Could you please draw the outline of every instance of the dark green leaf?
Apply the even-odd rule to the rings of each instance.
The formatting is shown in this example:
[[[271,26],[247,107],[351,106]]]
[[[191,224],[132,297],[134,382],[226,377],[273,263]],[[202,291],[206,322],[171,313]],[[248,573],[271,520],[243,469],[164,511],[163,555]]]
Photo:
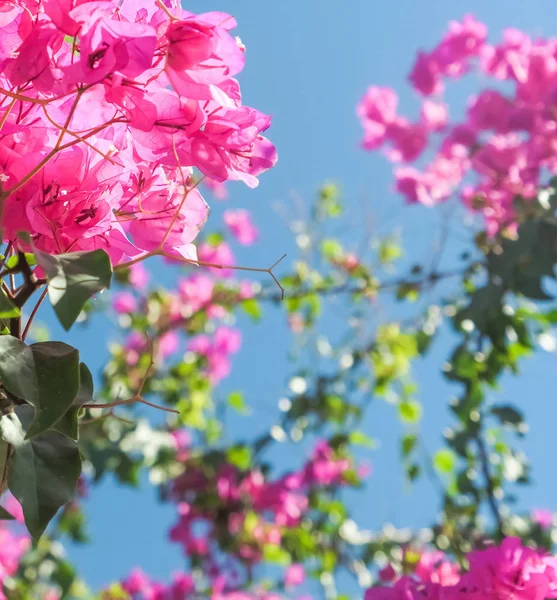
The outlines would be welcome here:
[[[0,319],[5,319],[16,318],[20,316],[21,312],[19,308],[14,305],[10,298],[6,294],[2,288],[0,288]]]
[[[38,387],[35,373],[34,360],[32,350],[17,338],[8,335],[0,336],[0,377],[5,388],[13,395],[31,402],[37,397]]]
[[[78,392],[73,402],[74,405],[79,407],[85,404],[93,402],[94,388],[93,378],[87,366],[83,362],[79,364],[80,384]]]
[[[401,443],[402,454],[404,458],[408,457],[416,446],[417,442],[417,436],[410,434],[403,436]]]
[[[36,420],[28,432],[29,437],[33,437],[52,427],[68,411],[77,395],[80,384],[79,355],[78,351],[70,346],[61,342],[43,342],[30,345],[34,359],[35,369],[38,386],[38,396],[28,400],[36,409]]]
[[[60,322],[65,329],[69,330],[79,315],[86,301],[93,295],[110,286],[112,271],[109,256],[101,249],[90,252],[79,252],[56,255],[50,255],[37,251],[36,255],[38,263],[45,271],[48,281],[49,297]]]
[[[78,441],[79,435],[78,416],[81,408],[77,406],[72,406],[53,427],[55,428],[53,429],[75,441]]]
[[[0,521],[10,520],[14,520],[14,518],[4,507],[0,506]]]
[[[500,406],[496,406],[491,409],[491,412],[496,416],[497,416],[502,424],[508,424],[516,427],[522,424],[524,421],[523,415],[519,411],[513,407],[509,405],[502,405]]]
[[[75,487],[81,471],[81,460],[77,444],[60,433],[49,431],[31,439],[26,439],[25,430],[33,418],[33,409],[29,406],[16,407],[16,413],[3,416],[0,420],[0,431],[5,439],[14,446],[14,452],[10,460],[8,475],[8,487],[22,506],[26,524],[30,533],[35,540],[39,538],[60,507],[72,499]]]

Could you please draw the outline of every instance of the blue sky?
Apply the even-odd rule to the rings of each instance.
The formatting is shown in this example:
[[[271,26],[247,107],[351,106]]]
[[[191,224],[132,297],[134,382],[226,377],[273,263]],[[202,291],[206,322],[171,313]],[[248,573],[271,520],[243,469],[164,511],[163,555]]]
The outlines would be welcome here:
[[[293,191],[308,201],[319,184],[328,179],[341,182],[354,224],[361,220],[364,209],[383,230],[402,227],[407,253],[415,257],[426,256],[431,238],[440,222],[440,212],[418,207],[405,207],[393,191],[390,167],[383,157],[359,150],[360,127],[355,115],[355,106],[369,84],[393,86],[400,94],[402,112],[417,113],[418,102],[405,80],[417,49],[431,47],[440,37],[449,21],[470,12],[488,25],[491,39],[498,39],[504,27],[519,27],[534,35],[554,35],[557,28],[557,4],[550,0],[469,0],[465,2],[434,0],[400,0],[396,2],[311,0],[271,2],[216,0],[192,0],[184,7],[193,12],[220,10],[232,13],[240,24],[236,32],[247,46],[247,66],[240,77],[245,102],[275,117],[269,135],[279,150],[279,163],[273,171],[262,176],[260,188],[253,190],[235,184],[228,205],[250,209],[263,235],[256,249],[238,250],[239,263],[266,267],[283,253],[296,256],[295,240],[286,223],[276,217],[276,202],[289,202]],[[88,582],[96,587],[124,576],[137,564],[154,576],[164,579],[183,565],[179,549],[166,543],[167,529],[174,519],[172,507],[158,505],[155,490],[146,487],[140,492],[118,488],[110,480],[91,492],[87,505],[93,544],[71,549],[70,557]],[[381,438],[381,447],[369,456],[375,469],[365,492],[350,496],[350,504],[363,527],[378,527],[388,520],[400,526],[426,526],[434,518],[438,507],[430,482],[424,481],[410,491],[403,484],[402,473],[396,469],[399,431],[392,408],[378,403],[366,421],[366,431]],[[557,417],[557,406],[551,393],[557,361],[553,355],[539,355],[527,365],[521,379],[505,381],[498,400],[519,402],[530,419],[531,432],[525,447],[534,464],[535,487],[522,494],[521,507],[544,506],[557,510],[557,489],[552,462],[546,457],[545,444]],[[261,326],[246,326],[243,349],[235,363],[235,369],[225,389],[246,389],[248,402],[254,407],[253,426],[261,428],[285,391],[287,378],[292,368],[287,359],[290,338],[282,313],[269,309]],[[432,358],[417,367],[417,375],[425,408],[424,428],[430,452],[440,446],[442,428],[451,423],[444,406],[456,390],[440,380],[437,369],[447,355],[453,339],[447,333],[435,347]],[[69,336],[85,348],[82,355],[92,368],[100,368],[106,355],[103,349],[111,333],[111,324],[104,319],[97,326]],[[467,94],[478,84],[464,82],[449,97],[461,111]],[[218,226],[222,205],[217,205],[208,226]],[[356,229],[346,234],[349,245],[357,234]]]

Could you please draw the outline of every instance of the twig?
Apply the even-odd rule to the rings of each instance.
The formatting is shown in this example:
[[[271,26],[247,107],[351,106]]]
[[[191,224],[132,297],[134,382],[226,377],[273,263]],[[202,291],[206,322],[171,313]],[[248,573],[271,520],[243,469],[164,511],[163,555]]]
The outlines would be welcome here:
[[[396,288],[404,284],[417,286],[421,288],[449,278],[458,277],[462,276],[469,268],[469,266],[465,269],[442,272],[435,272],[423,277],[419,279],[412,280],[411,277],[406,277],[377,283],[369,282],[365,282],[362,284],[352,284],[350,279],[336,285],[328,286],[316,286],[312,288],[300,289],[279,296],[274,294],[260,294],[257,298],[263,301],[277,301],[284,298],[302,298],[313,294],[328,295],[332,295],[342,293],[351,294],[363,292],[367,290],[378,291],[383,291]]]
[[[481,435],[481,430],[478,430],[475,439],[478,447],[479,455],[483,476],[484,476],[488,503],[492,514],[497,524],[500,535],[503,535],[503,523],[499,508],[495,496],[495,492],[489,468],[489,459],[484,441]]]
[[[132,404],[137,402],[145,404],[153,408],[166,412],[170,412],[175,414],[179,414],[179,411],[177,410],[152,403],[144,399],[139,395],[135,395],[127,399],[108,403],[96,404],[83,404],[82,407],[89,409],[100,409],[113,408],[119,406]]]
[[[179,414],[178,410],[162,406],[151,402],[144,399],[141,395],[150,371],[154,365],[153,354],[153,347],[151,342],[149,340],[150,348],[150,362],[142,378],[138,391],[131,397],[127,399],[114,401],[109,403],[99,404],[83,404],[82,407],[89,409],[111,409],[120,406],[137,403],[141,403],[161,411]]]
[[[32,311],[27,322],[23,332],[21,338],[24,341],[30,329],[32,323],[38,311],[48,292],[48,288],[45,288],[42,293],[38,301]]]
[[[161,256],[171,260],[191,265],[219,269],[225,269],[265,273],[269,274],[273,279],[281,291],[280,297],[284,298],[285,290],[273,272],[273,270],[287,255],[285,254],[268,268],[262,268],[248,267],[233,265],[226,265],[188,259],[178,256],[172,255],[162,251],[153,251],[124,263],[116,266],[113,270],[121,270],[127,268],[152,256]]]

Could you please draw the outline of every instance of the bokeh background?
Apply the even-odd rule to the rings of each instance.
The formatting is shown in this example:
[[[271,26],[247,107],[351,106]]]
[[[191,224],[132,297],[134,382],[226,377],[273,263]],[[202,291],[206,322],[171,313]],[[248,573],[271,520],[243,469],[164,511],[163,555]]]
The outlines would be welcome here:
[[[400,95],[400,112],[414,118],[419,112],[418,98],[405,81],[417,50],[433,47],[451,21],[471,12],[488,26],[490,40],[498,40],[504,27],[517,27],[533,35],[553,36],[557,31],[557,4],[551,0],[469,0],[463,3],[440,0],[399,0],[390,3],[373,0],[284,0],[277,2],[214,0],[189,0],[184,8],[197,13],[218,9],[233,14],[240,25],[235,32],[247,46],[247,65],[240,77],[245,103],[274,116],[269,136],[280,151],[278,167],[262,176],[259,188],[253,191],[239,184],[230,187],[230,198],[223,203],[206,196],[213,209],[207,229],[220,229],[223,208],[249,208],[262,236],[255,247],[235,249],[239,264],[266,267],[285,252],[293,259],[298,251],[288,220],[301,218],[300,206],[310,201],[319,184],[327,180],[340,183],[348,209],[343,237],[347,247],[355,246],[369,233],[397,231],[407,252],[399,268],[431,255],[432,246],[444,226],[448,240],[445,266],[473,234],[473,226],[449,206],[435,209],[405,205],[394,191],[390,166],[382,155],[363,152],[359,145],[361,130],[354,108],[369,84],[392,86]],[[120,487],[109,479],[91,490],[85,504],[92,544],[69,548],[70,557],[86,581],[96,588],[124,576],[138,564],[154,578],[165,579],[185,564],[180,549],[167,541],[167,531],[175,519],[175,507],[158,503],[155,490],[145,480],[140,491]],[[374,468],[365,489],[346,498],[360,527],[380,530],[387,522],[399,527],[428,526],[439,510],[432,482],[425,478],[409,489],[398,463],[400,429],[392,406],[377,401],[366,415],[364,430],[380,443],[375,450],[360,451],[360,457]],[[223,392],[242,389],[252,410],[249,423],[232,418],[227,424],[227,436],[242,438],[246,431],[262,433],[278,415],[277,401],[288,393],[288,378],[296,367],[287,357],[293,341],[283,311],[266,306],[261,325],[240,321],[244,340],[240,354],[235,357],[232,375],[220,385]],[[520,493],[519,506],[526,510],[541,507],[557,510],[557,482],[553,446],[557,409],[555,383],[556,359],[553,353],[540,354],[526,363],[521,379],[504,379],[497,400],[517,402],[524,409],[531,428],[523,447],[534,465],[534,485]],[[446,404],[455,391],[439,377],[439,367],[451,349],[451,332],[445,332],[436,343],[429,358],[418,365],[416,375],[424,408],[423,432],[430,452],[440,447],[443,428],[452,423]],[[79,336],[85,362],[99,372],[108,356],[107,344],[117,333],[111,316],[97,316],[85,331],[78,329],[69,336],[58,329],[47,308],[41,318],[54,333],[75,339]],[[447,98],[456,119],[464,112],[468,96],[483,83],[476,78],[467,78],[449,87]],[[299,464],[309,445],[287,444],[273,455],[278,470]],[[325,313],[321,327],[333,338],[346,324],[341,310]],[[177,270],[150,266],[153,278],[162,285],[171,285]],[[377,309],[395,316],[399,314],[386,297]]]

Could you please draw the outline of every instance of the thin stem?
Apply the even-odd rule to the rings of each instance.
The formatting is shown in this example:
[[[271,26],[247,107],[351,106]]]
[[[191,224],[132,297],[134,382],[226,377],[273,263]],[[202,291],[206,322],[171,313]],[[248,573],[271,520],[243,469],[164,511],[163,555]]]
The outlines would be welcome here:
[[[162,406],[148,401],[137,395],[127,399],[123,400],[116,401],[108,403],[98,404],[83,404],[82,407],[89,409],[103,409],[132,404],[137,402],[145,404],[155,409],[176,414],[180,414],[178,410],[167,407]]]
[[[158,5],[161,7],[161,8],[167,15],[170,19],[172,21],[178,20],[177,19],[177,17],[176,17],[171,13],[162,0],[157,0]]]
[[[485,444],[479,429],[475,437],[478,448],[481,467],[485,482],[488,504],[490,508],[492,515],[495,520],[500,535],[503,535],[503,522],[497,501],[495,495],[495,490],[493,485],[493,481],[491,477],[489,463],[489,459]]]
[[[2,130],[13,108],[17,101],[18,100],[14,98],[11,102],[7,107],[5,112],[1,120],[0,121],[0,131]]]
[[[260,268],[218,264],[195,260],[187,259],[183,257],[170,254],[160,250],[154,250],[129,261],[115,266],[113,270],[121,270],[127,268],[152,256],[161,256],[171,260],[191,265],[220,269],[225,269],[264,273],[269,274],[273,279],[281,291],[281,298],[284,298],[284,288],[276,276],[274,275],[273,270],[286,256],[286,253],[268,268]]]
[[[0,266],[2,269],[5,265],[10,255],[13,246],[13,242],[9,241],[7,244],[6,249],[4,253],[4,259],[0,262]]]
[[[38,311],[48,292],[48,288],[45,288],[42,293],[38,301],[34,307],[30,315],[23,332],[21,338],[24,341],[30,329],[32,323]]]

